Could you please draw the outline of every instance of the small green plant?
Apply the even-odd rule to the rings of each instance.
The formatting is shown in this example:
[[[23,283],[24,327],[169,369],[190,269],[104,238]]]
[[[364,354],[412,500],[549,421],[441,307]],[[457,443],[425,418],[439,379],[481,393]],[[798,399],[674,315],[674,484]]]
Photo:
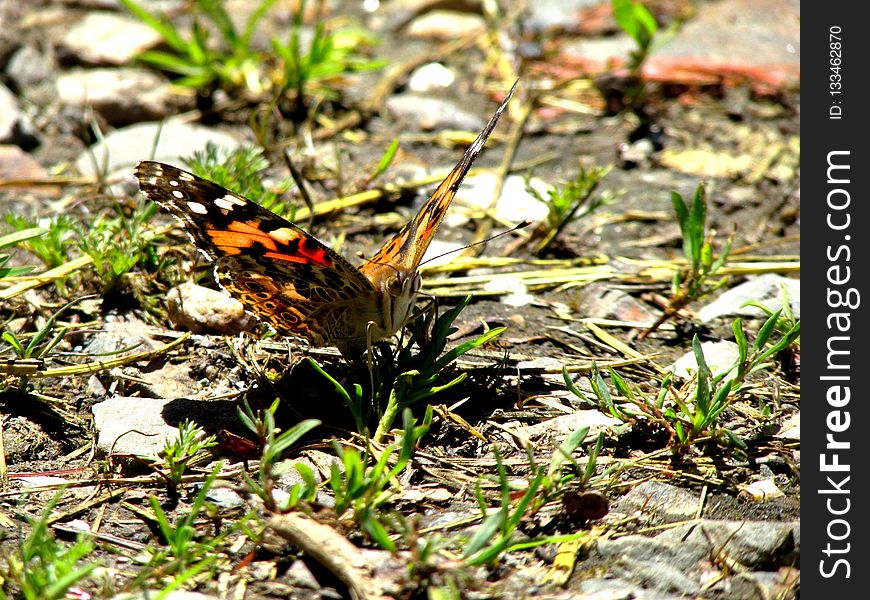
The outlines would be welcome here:
[[[170,485],[170,492],[175,494],[190,463],[198,453],[217,444],[215,436],[206,436],[202,428],[187,419],[179,423],[177,435],[173,438],[167,441],[159,456],[152,459],[151,463],[166,479]]]
[[[633,110],[641,115],[639,108],[645,91],[642,79],[642,69],[650,55],[672,38],[676,31],[676,25],[662,33],[655,18],[643,4],[636,0],[612,0],[612,8],[614,17],[619,27],[634,40],[636,46],[629,55],[628,67],[630,84],[622,101],[624,106]]]
[[[616,405],[600,371],[594,366],[590,380],[599,409],[624,422],[637,423],[643,420],[665,427],[670,436],[669,442],[675,455],[682,455],[703,436],[746,450],[746,444],[730,430],[722,426],[720,418],[724,410],[743,397],[748,388],[746,382],[749,376],[772,366],[769,360],[794,342],[800,336],[800,322],[796,323],[775,342],[770,339],[781,316],[779,311],[772,313],[758,331],[754,343],[750,346],[740,320],[733,322],[732,329],[738,349],[738,359],[729,370],[714,376],[708,366],[697,336],[693,337],[692,346],[698,369],[693,381],[681,391],[673,388],[674,373],[665,373],[655,400],[651,399],[642,391],[632,387],[612,368],[608,369],[612,385],[631,407]],[[563,369],[564,379],[569,390],[587,403],[596,404],[585,395],[570,378],[567,369]]]
[[[444,375],[450,366],[462,355],[493,340],[504,332],[504,327],[494,328],[474,339],[466,341],[445,352],[449,335],[456,331],[452,324],[471,299],[469,295],[455,307],[436,317],[434,310],[426,310],[407,324],[408,339],[401,347],[395,360],[391,352],[381,352],[378,347],[373,348],[371,376],[372,387],[375,391],[372,407],[380,411],[377,427],[373,439],[380,442],[392,427],[396,417],[403,409],[450,388],[465,380],[467,373],[461,373],[451,379],[445,379]],[[368,414],[364,407],[366,397],[361,384],[353,383],[353,394],[309,357],[310,364],[332,383],[349,408],[360,433],[368,432]]]
[[[165,17],[150,12],[133,0],[121,0],[122,4],[135,16],[162,36],[171,51],[146,51],[138,57],[142,61],[180,76],[174,83],[197,90],[212,90],[219,87],[230,90],[242,89],[256,95],[262,93],[266,85],[262,72],[262,66],[265,61],[263,55],[252,46],[251,40],[257,25],[276,0],[263,0],[250,15],[241,31],[237,30],[225,8],[222,0],[196,0],[192,3],[193,21],[191,36],[185,36]],[[217,31],[221,39],[215,46],[210,40],[210,31]]]
[[[287,41],[282,43],[279,39],[273,38],[272,45],[275,55],[282,61],[277,88],[277,98],[291,96],[294,102],[294,112],[301,111],[303,104],[303,99],[313,95],[328,99],[335,99],[338,95],[326,84],[330,80],[351,73],[378,69],[386,65],[385,61],[370,59],[358,51],[362,48],[372,46],[378,41],[375,36],[359,28],[345,27],[336,27],[321,21],[316,24],[307,51],[303,49],[301,34],[303,27],[302,19],[306,4],[304,0],[299,3]]]
[[[694,193],[691,206],[687,206],[682,197],[676,192],[672,192],[672,201],[682,236],[683,252],[687,262],[687,269],[675,271],[672,286],[672,293],[667,307],[651,327],[641,333],[640,337],[644,338],[690,303],[711,293],[725,284],[727,280],[723,278],[712,284],[708,281],[716,275],[727,259],[733,240],[733,236],[729,237],[719,254],[714,257],[712,245],[713,232],[707,230],[707,206],[704,187],[700,184]]]
[[[82,252],[90,256],[93,261],[93,268],[102,284],[102,294],[107,295],[120,290],[135,267],[144,267],[146,271],[157,272],[163,263],[153,243],[154,233],[149,222],[157,209],[157,205],[144,199],[138,199],[134,208],[129,214],[118,204],[113,205],[114,215],[100,215],[86,226],[82,225],[77,243]]]
[[[148,498],[159,530],[165,542],[166,546],[150,546],[136,560],[146,566],[140,571],[131,587],[137,589],[147,583],[153,585],[154,579],[173,577],[164,589],[164,593],[180,588],[203,572],[213,574],[220,562],[226,562],[230,557],[227,545],[228,539],[239,531],[255,541],[258,537],[247,525],[256,518],[253,513],[246,514],[232,525],[213,535],[198,531],[197,525],[209,508],[207,496],[215,481],[221,467],[219,463],[203,482],[188,512],[173,524],[157,499],[152,496]]]
[[[343,466],[331,465],[330,487],[335,499],[335,514],[340,517],[351,509],[354,519],[379,546],[390,551],[395,551],[396,547],[381,517],[379,509],[392,497],[391,482],[402,473],[412,458],[418,442],[428,430],[432,419],[431,406],[427,411],[422,423],[418,426],[409,409],[403,412],[403,424],[400,442],[392,444],[385,448],[376,459],[373,451],[367,446],[365,452],[361,453],[353,448],[345,448],[334,442],[335,450]]]
[[[311,430],[320,425],[320,421],[312,419],[303,421],[284,432],[276,427],[274,416],[280,401],[276,399],[266,411],[253,411],[247,401],[237,411],[240,421],[258,437],[262,451],[256,479],[251,478],[247,473],[243,473],[247,486],[264,504],[267,509],[274,512],[283,512],[293,509],[302,501],[313,502],[317,489],[315,475],[309,466],[303,463],[296,463],[295,466],[302,480],[302,484],[297,484],[291,489],[289,497],[283,502],[276,501],[274,494],[275,468],[284,452]]]
[[[531,233],[526,243],[534,243],[534,252],[539,255],[545,251],[568,224],[575,220],[592,213],[602,206],[613,202],[614,198],[613,193],[594,194],[600,182],[610,172],[611,166],[596,166],[588,170],[581,167],[576,177],[562,186],[552,186],[543,194],[531,185],[531,177],[526,177],[526,191],[548,207],[548,214],[546,219],[539,223]]]
[[[0,250],[16,246],[37,239],[46,233],[47,229],[39,227],[32,227],[0,236]],[[5,267],[11,256],[0,251],[0,279],[27,274],[35,268],[31,266]]]
[[[360,52],[361,48],[374,45],[376,38],[363,30],[320,21],[315,26],[311,41],[304,50],[302,36],[305,1],[297,5],[287,41],[271,38],[272,52],[258,50],[251,41],[256,28],[276,0],[262,0],[239,31],[235,26],[221,0],[196,0],[192,3],[193,21],[191,35],[185,35],[167,18],[148,11],[134,0],[120,0],[129,11],[162,36],[171,51],[147,51],[138,56],[143,62],[178,75],[177,85],[208,92],[221,88],[231,92],[240,91],[257,100],[271,92],[277,99],[292,95],[295,104],[294,113],[304,106],[303,98],[312,95],[330,99],[338,96],[329,85],[330,81],[346,74],[380,68],[385,62],[371,59]],[[218,32],[217,43],[210,39],[210,32]]]
[[[7,222],[21,232],[30,229],[41,229],[45,231],[40,235],[30,238],[21,244],[24,249],[38,257],[48,269],[60,266],[70,259],[70,252],[75,234],[74,221],[68,215],[57,215],[48,220],[44,227],[37,223],[16,215],[9,214],[4,217]]]
[[[194,153],[192,157],[183,161],[190,169],[195,174],[235,192],[290,220],[294,219],[297,206],[280,200],[293,185],[292,179],[286,178],[279,182],[274,189],[267,189],[262,182],[264,172],[268,170],[270,165],[261,148],[250,146],[243,147],[228,151],[208,141],[204,151]]]
[[[574,432],[563,441],[552,455],[548,465],[539,464],[531,447],[527,448],[529,464],[529,479],[526,487],[517,489],[508,479],[506,470],[498,450],[494,448],[500,497],[498,510],[490,511],[479,479],[476,488],[476,495],[482,516],[482,522],[465,546],[463,558],[467,565],[493,564],[505,553],[517,549],[523,549],[565,540],[546,537],[538,539],[520,541],[517,532],[522,521],[536,514],[542,506],[560,498],[570,489],[582,489],[588,486],[594,474],[598,456],[603,444],[603,433],[599,434],[587,457],[586,467],[581,468],[573,458],[573,454],[588,436],[588,426]],[[512,495],[519,495],[519,499],[512,502]]]
[[[61,495],[61,490],[51,500],[39,519],[30,522],[30,531],[15,550],[6,545],[0,556],[0,600],[8,598],[22,598],[28,600],[50,600],[66,598],[71,589],[79,582],[87,578],[100,564],[88,558],[94,548],[93,542],[81,533],[73,544],[66,544],[55,539],[49,529],[48,520]]]

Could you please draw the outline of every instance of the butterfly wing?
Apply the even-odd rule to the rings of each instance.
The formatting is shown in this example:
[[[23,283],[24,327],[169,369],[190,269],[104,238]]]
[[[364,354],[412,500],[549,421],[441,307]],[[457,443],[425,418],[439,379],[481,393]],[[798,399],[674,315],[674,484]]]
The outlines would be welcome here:
[[[481,151],[512,96],[517,84],[515,82],[502,103],[459,162],[439,185],[414,218],[407,224],[358,270],[373,281],[377,281],[381,276],[388,277],[394,274],[396,269],[406,273],[412,272],[418,267],[448,208],[472,164]]]
[[[291,222],[220,186],[177,168],[159,162],[143,161],[137,166],[136,175],[141,189],[148,198],[160,204],[181,221],[195,244],[205,255],[216,262],[215,276],[219,283],[251,312],[274,327],[278,332],[300,335],[316,346],[365,337],[365,323],[377,317],[377,296],[372,284],[354,267],[338,254]]]

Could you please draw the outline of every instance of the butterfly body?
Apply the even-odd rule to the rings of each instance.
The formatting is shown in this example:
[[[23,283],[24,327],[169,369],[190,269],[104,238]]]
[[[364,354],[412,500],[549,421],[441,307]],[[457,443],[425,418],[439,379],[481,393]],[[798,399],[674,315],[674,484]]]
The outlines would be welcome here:
[[[243,304],[246,309],[281,333],[301,336],[314,346],[335,345],[346,356],[353,356],[376,342],[393,336],[406,324],[412,313],[421,284],[418,266],[460,184],[488,137],[511,96],[513,89],[457,165],[439,186],[414,218],[359,268],[293,223],[218,185],[167,164],[151,161],[141,161],[136,169],[136,176],[145,195],[160,204],[179,219],[199,250],[215,262],[215,278],[224,289]]]

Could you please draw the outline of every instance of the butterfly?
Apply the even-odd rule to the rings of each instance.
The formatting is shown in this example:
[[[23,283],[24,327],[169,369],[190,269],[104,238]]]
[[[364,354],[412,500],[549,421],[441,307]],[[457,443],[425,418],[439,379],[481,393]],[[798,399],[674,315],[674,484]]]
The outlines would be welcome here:
[[[141,191],[180,220],[193,242],[204,255],[215,262],[214,274],[218,283],[250,312],[280,333],[304,337],[312,346],[336,346],[345,357],[354,357],[371,348],[372,343],[392,337],[407,323],[412,314],[421,285],[418,267],[462,181],[490,135],[513,94],[516,82],[497,110],[458,163],[441,183],[412,220],[358,268],[300,227],[253,202],[214,183],[167,164],[151,161],[140,161],[135,171]]]

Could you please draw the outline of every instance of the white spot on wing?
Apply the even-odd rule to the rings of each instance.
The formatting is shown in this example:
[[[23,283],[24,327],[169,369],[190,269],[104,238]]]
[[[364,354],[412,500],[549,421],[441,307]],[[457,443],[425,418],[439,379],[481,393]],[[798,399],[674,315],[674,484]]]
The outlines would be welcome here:
[[[233,202],[233,198],[229,196],[225,196],[214,200],[214,204],[221,209],[229,211],[233,210],[234,206],[243,204],[237,201]]]
[[[171,192],[174,197],[178,199],[184,199],[185,196],[184,193],[178,190],[174,190]]]
[[[187,203],[189,209],[194,213],[204,215],[209,214],[207,209],[202,203],[196,202],[191,201]]]

